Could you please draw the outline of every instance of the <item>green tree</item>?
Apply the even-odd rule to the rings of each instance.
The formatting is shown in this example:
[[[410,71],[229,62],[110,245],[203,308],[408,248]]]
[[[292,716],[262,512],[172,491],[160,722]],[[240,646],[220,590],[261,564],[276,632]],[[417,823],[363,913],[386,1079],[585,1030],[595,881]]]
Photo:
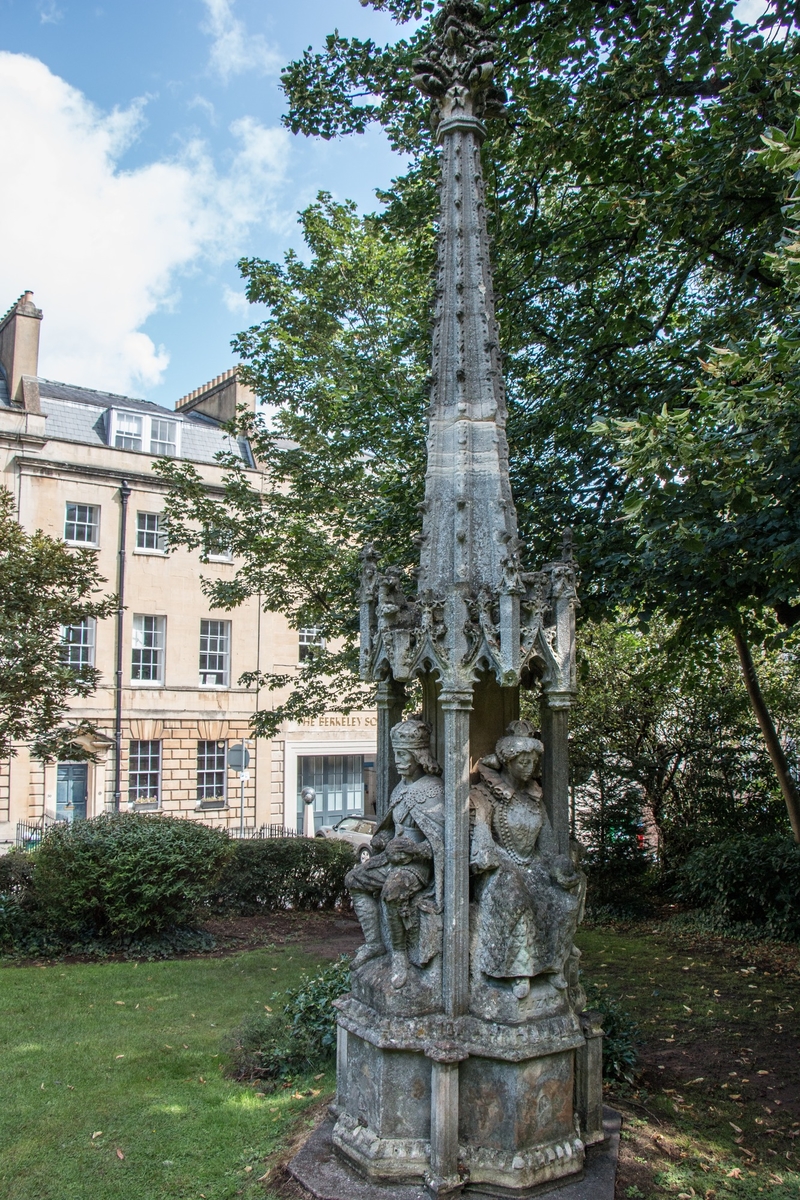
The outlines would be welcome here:
[[[333,706],[340,710],[365,704],[368,695],[357,681],[357,602],[360,548],[372,539],[380,543],[384,560],[407,566],[413,559],[417,504],[422,500],[424,468],[424,408],[431,253],[422,265],[405,239],[394,239],[375,217],[359,218],[353,204],[336,204],[325,193],[300,216],[309,262],[290,251],[282,265],[255,260],[242,262],[250,299],[269,305],[269,319],[239,336],[235,346],[250,367],[245,376],[260,396],[277,405],[271,422],[242,413],[240,429],[249,436],[257,461],[266,467],[262,489],[253,490],[239,458],[227,456],[223,499],[212,498],[192,464],[164,459],[157,468],[173,489],[167,505],[171,542],[203,548],[215,537],[224,539],[238,564],[233,581],[204,581],[205,590],[213,605],[230,609],[249,596],[259,596],[265,608],[287,613],[295,627],[319,626],[327,644],[302,664],[298,675],[248,673],[244,680],[273,692],[295,684],[287,701],[257,713],[256,731],[269,737],[283,719],[301,719]]]
[[[509,430],[513,484],[530,561],[551,556],[563,524],[572,525],[584,570],[583,609],[596,615],[630,602],[630,562],[637,557],[637,532],[624,518],[630,480],[600,423],[673,404],[696,380],[698,359],[729,336],[749,339],[765,317],[787,328],[786,293],[769,255],[782,227],[783,182],[754,151],[768,127],[791,124],[800,74],[800,42],[792,5],[776,2],[751,26],[733,20],[733,0],[671,0],[656,6],[639,0],[603,5],[583,0],[492,0],[485,15],[500,41],[500,72],[509,85],[508,121],[490,129],[483,151],[510,408]],[[437,162],[424,103],[411,84],[413,58],[430,36],[435,6],[407,0],[372,0],[400,22],[418,19],[409,37],[389,48],[332,34],[319,52],[310,49],[283,73],[289,128],[313,137],[358,133],[377,121],[409,166],[381,198],[380,213],[364,219],[324,197],[301,216],[310,262],[243,262],[249,298],[269,305],[271,316],[236,340],[249,380],[277,414],[270,432],[260,418],[246,423],[275,478],[263,497],[252,494],[231,462],[224,503],[212,506],[195,479],[174,464],[164,471],[177,488],[171,507],[175,537],[189,540],[225,523],[244,564],[228,589],[208,587],[213,602],[227,606],[255,593],[299,624],[318,623],[342,650],[319,655],[304,668],[291,702],[259,718],[265,733],[281,718],[354,701],[357,551],[367,540],[377,543],[385,560],[410,573],[416,556],[429,337],[426,325],[435,242]],[[653,589],[660,568],[651,562]],[[289,681],[262,679],[269,688]]]
[[[746,336],[766,311],[785,318],[784,300],[766,255],[781,232],[782,185],[753,151],[770,125],[785,127],[793,120],[800,54],[793,4],[776,3],[751,27],[732,20],[733,0],[669,0],[657,5],[635,0],[606,5],[584,0],[489,0],[485,20],[500,40],[500,74],[509,85],[508,120],[491,127],[483,151],[495,251],[498,306],[511,408],[510,431],[514,488],[524,533],[538,556],[553,556],[563,524],[572,526],[585,565],[584,604],[599,610],[625,587],[624,554],[632,543],[619,520],[627,483],[609,446],[592,428],[598,417],[628,415],[678,397],[695,379],[698,356],[730,335]],[[361,131],[374,121],[410,159],[410,167],[383,197],[382,226],[417,245],[434,232],[437,168],[424,102],[411,85],[413,59],[430,35],[434,6],[407,0],[371,0],[400,21],[426,16],[410,38],[389,48],[333,34],[318,53],[310,50],[283,72],[291,130],[326,138]]]
[[[96,557],[91,550],[70,550],[63,542],[42,533],[26,534],[15,518],[13,497],[7,489],[0,487],[0,759],[14,753],[14,743],[31,742],[36,757],[49,758],[65,748],[74,732],[62,724],[72,697],[88,695],[96,685],[99,673],[90,666],[77,670],[64,661],[60,627],[77,623],[88,617],[103,618],[113,610],[113,598],[98,599],[98,588],[104,581],[98,574]]]
[[[655,619],[646,632],[623,613],[617,621],[589,622],[583,625],[579,653],[581,687],[571,721],[571,767],[581,838],[587,843],[595,881],[605,893],[624,891],[646,864],[636,842],[643,824],[657,832],[659,867],[670,874],[696,846],[714,844],[734,832],[760,836],[783,826],[785,817],[767,748],[754,724],[734,647],[723,634],[696,645],[686,644],[679,622]],[[756,652],[766,694],[784,737],[800,725],[800,695],[797,657],[788,654],[783,662],[767,651]]]
[[[666,611],[697,633],[727,629],[733,636],[749,697],[779,779],[796,840],[800,842],[800,794],[762,691],[752,652],[753,639],[764,641],[771,630],[776,645],[770,613],[786,628],[800,622],[800,371],[798,242],[793,222],[800,217],[800,191],[792,181],[786,209],[789,226],[769,261],[783,298],[783,320],[766,313],[747,339],[730,340],[710,354],[701,379],[687,394],[680,409],[664,404],[659,411],[597,424],[597,431],[612,436],[628,486],[624,504],[629,530],[636,537],[635,549],[628,554],[626,592],[639,612]],[[800,123],[787,135],[772,130],[759,156],[793,180],[800,160]]]

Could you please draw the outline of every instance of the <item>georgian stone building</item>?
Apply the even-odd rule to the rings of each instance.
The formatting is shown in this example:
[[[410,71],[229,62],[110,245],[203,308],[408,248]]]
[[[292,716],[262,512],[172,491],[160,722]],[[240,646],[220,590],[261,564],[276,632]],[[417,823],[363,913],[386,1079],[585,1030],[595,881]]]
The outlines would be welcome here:
[[[226,578],[235,570],[229,555],[167,549],[161,521],[166,489],[151,469],[157,456],[172,455],[193,461],[212,493],[223,481],[215,456],[224,449],[241,456],[255,488],[268,465],[256,463],[247,441],[233,439],[222,427],[242,403],[254,404],[254,398],[231,370],[178,401],[174,411],[140,400],[47,380],[38,375],[38,349],[42,315],[27,291],[0,321],[0,483],[13,493],[22,527],[64,538],[72,546],[94,548],[108,592],[122,591],[123,615],[64,629],[65,654],[75,663],[90,662],[102,672],[95,694],[74,704],[71,718],[89,720],[101,733],[91,746],[95,761],[39,763],[24,745],[0,769],[0,846],[13,842],[18,822],[91,816],[116,808],[161,811],[238,829],[241,821],[240,778],[226,766],[230,745],[248,736],[257,695],[237,682],[247,670],[292,671],[317,635],[315,630],[293,630],[282,615],[262,612],[255,599],[230,612],[211,611],[201,586],[201,576]],[[249,742],[251,759],[244,786],[244,825],[297,827],[300,788],[309,783],[318,791],[316,825],[374,809],[375,713],[344,715],[331,713],[303,726],[291,725],[272,741]]]

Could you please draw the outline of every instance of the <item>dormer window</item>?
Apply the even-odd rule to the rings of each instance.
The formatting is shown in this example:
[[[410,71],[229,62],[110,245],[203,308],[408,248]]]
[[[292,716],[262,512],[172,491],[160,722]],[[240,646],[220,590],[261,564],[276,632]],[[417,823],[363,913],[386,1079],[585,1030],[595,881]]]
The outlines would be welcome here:
[[[157,456],[175,456],[177,452],[177,422],[163,419],[151,418],[150,453]]]
[[[114,411],[115,427],[114,444],[116,448],[139,451],[143,449],[142,435],[143,431],[143,418],[133,413]]]
[[[110,431],[109,444],[119,449],[149,453],[154,456],[178,456],[180,447],[180,421],[117,409],[110,411]]]

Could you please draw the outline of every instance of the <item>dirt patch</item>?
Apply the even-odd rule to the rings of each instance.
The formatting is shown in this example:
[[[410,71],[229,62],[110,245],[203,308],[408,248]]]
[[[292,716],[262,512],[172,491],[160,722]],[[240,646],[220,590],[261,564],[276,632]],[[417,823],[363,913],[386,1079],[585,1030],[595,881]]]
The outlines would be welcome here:
[[[211,934],[215,943],[212,949],[193,949],[168,953],[164,956],[172,959],[223,958],[245,951],[268,947],[295,946],[311,956],[333,961],[342,955],[352,956],[364,940],[359,924],[353,914],[325,911],[315,912],[281,912],[260,914],[252,917],[226,916],[204,920],[198,928]],[[25,957],[4,959],[1,965],[8,968],[38,966],[56,962],[67,964],[98,964],[128,961],[137,956],[121,951],[107,954],[66,954],[55,956]]]
[[[798,946],[763,943],[759,945],[662,929],[649,924],[622,928],[594,927],[581,934],[585,977],[612,998],[638,1022],[640,1033],[640,1070],[632,1087],[610,1088],[606,1101],[622,1111],[624,1119],[617,1187],[617,1200],[673,1196],[681,1200],[760,1200],[797,1197],[800,1184],[800,1023],[798,1019]]]
[[[227,916],[206,920],[202,925],[215,939],[217,944],[211,955],[225,955],[266,946],[297,946],[310,955],[332,960],[342,955],[352,955],[364,939],[355,915],[326,912],[277,912],[248,917]]]

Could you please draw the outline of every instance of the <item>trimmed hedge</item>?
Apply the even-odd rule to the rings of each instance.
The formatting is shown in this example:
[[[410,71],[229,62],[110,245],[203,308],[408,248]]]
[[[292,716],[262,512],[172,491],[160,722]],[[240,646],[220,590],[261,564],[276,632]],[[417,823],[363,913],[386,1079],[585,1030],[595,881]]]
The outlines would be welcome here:
[[[347,842],[315,838],[287,838],[283,839],[256,839],[236,842],[233,855],[211,897],[211,903],[216,908],[241,915],[255,915],[264,911],[330,909],[349,905],[349,897],[343,880],[356,861],[352,847]]]
[[[677,898],[706,910],[722,930],[735,926],[746,926],[780,940],[800,940],[800,847],[787,837],[757,837],[741,834],[713,845],[695,849],[678,871]]]
[[[39,923],[64,938],[110,938],[122,941],[161,933],[187,924],[217,882],[234,849],[226,833],[190,820],[133,813],[101,816],[93,819],[55,826],[48,830],[34,856],[34,870],[29,892]]]

